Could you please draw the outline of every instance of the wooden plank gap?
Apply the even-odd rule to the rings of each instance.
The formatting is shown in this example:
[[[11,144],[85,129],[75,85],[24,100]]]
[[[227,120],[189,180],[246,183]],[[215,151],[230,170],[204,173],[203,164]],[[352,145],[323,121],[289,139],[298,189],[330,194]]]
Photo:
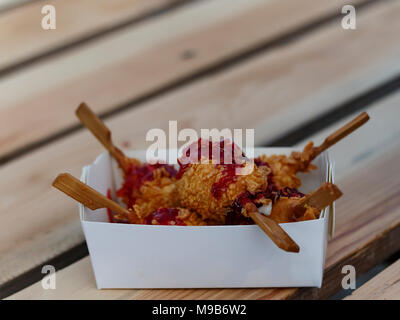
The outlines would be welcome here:
[[[349,100],[329,109],[329,111],[305,123],[286,134],[265,144],[269,146],[290,146],[297,143],[301,140],[313,135],[327,127],[357,111],[362,111],[367,107],[397,92],[400,88],[400,74],[370,90],[362,93]]]
[[[108,111],[104,112],[99,115],[103,120],[130,109],[175,90],[189,85],[204,78],[223,72],[234,66],[246,62],[255,56],[278,47],[289,44],[292,41],[296,41],[305,36],[316,28],[331,23],[338,18],[338,14],[332,14],[313,22],[299,29],[265,43],[250,50],[231,57],[226,60],[212,64],[199,71],[184,77],[175,80],[154,91],[136,98],[123,104],[116,106]],[[50,143],[76,132],[82,128],[82,125],[77,124],[63,129],[44,138],[12,151],[0,157],[0,166],[14,160],[38,149]],[[376,88],[371,89],[371,92],[363,93],[354,99],[357,101],[364,100],[377,96],[375,99],[382,98],[385,92],[389,93],[397,89],[400,81],[400,75],[397,76]],[[298,134],[298,131],[304,131],[305,126],[277,140],[265,142],[269,145],[276,146],[291,145],[296,143],[297,140],[289,136]],[[343,109],[349,108],[348,113],[344,112],[337,120],[357,110],[350,102],[337,107]],[[357,10],[364,9],[378,0],[368,0],[357,6]],[[305,135],[310,135],[324,127],[320,125],[320,128]],[[360,101],[357,108],[363,108]],[[307,125],[308,129],[312,129],[309,123]],[[321,119],[315,119],[311,122],[318,121]],[[335,122],[334,119],[327,124]],[[0,78],[2,75],[2,71],[0,71]],[[190,0],[193,1],[201,1],[199,0]]]
[[[152,10],[142,15],[129,18],[111,27],[104,27],[74,40],[47,51],[36,54],[31,57],[22,60],[12,64],[10,64],[0,69],[0,77],[3,77],[36,63],[43,61],[50,57],[67,52],[67,51],[72,50],[81,45],[95,41],[100,38],[111,34],[132,26],[157,17],[170,11],[172,11],[187,5],[204,0],[178,0],[174,2],[169,3],[164,6],[152,9]]]
[[[55,270],[58,271],[87,256],[88,254],[88,249],[85,241],[47,261],[39,266],[33,268],[13,279],[0,285],[0,299],[4,299],[4,298],[13,294],[41,280],[45,275],[41,273],[42,267],[45,265],[49,265],[54,266]]]

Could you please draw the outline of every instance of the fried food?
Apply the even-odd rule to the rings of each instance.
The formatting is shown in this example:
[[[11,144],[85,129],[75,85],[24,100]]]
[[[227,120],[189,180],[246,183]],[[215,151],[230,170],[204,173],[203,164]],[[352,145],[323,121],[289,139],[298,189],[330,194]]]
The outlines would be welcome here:
[[[171,208],[178,207],[176,188],[176,170],[171,166],[163,164],[143,164],[139,162],[131,163],[128,172],[124,176],[124,184],[117,192],[117,196],[121,198],[128,208],[132,208],[134,205],[140,211],[141,217],[145,217],[160,208]]]
[[[293,188],[299,188],[301,185],[301,180],[296,176],[297,172],[307,172],[316,167],[310,163],[313,158],[314,154],[314,147],[313,142],[309,142],[305,147],[302,152],[293,151],[289,157],[285,155],[273,155],[269,156],[263,155],[255,159],[257,163],[266,163],[271,167],[273,176],[272,180],[278,189],[282,189],[286,187]]]
[[[268,185],[268,176],[270,172],[269,168],[264,166],[258,167],[242,155],[240,162],[236,160],[228,164],[214,164],[212,160],[202,154],[199,163],[190,163],[180,169],[184,171],[177,180],[177,191],[180,204],[184,207],[199,213],[203,219],[208,219],[224,224],[227,215],[232,209],[233,204],[239,195],[247,192],[254,194],[265,191]],[[225,155],[226,150],[230,150],[231,147],[229,141],[219,146],[212,145],[213,150],[210,154],[219,153]],[[239,175],[241,171],[248,170],[249,174]],[[197,156],[199,152],[194,159],[197,160]]]
[[[216,143],[200,139],[184,150],[185,159],[181,158],[178,161],[180,168],[178,172],[172,165],[142,163],[138,160],[129,158],[130,163],[124,175],[124,184],[116,193],[133,213],[125,222],[158,225],[187,225],[191,226],[237,224],[254,224],[245,209],[248,202],[252,202],[261,210],[269,206],[269,216],[279,223],[292,222],[315,219],[319,217],[320,210],[308,206],[301,215],[295,215],[293,209],[306,196],[296,189],[302,184],[296,173],[300,171],[308,171],[315,167],[309,163],[314,157],[314,149],[312,141],[307,145],[302,152],[292,152],[290,156],[281,155],[261,156],[252,161],[248,159],[237,145],[226,140]],[[231,152],[231,157],[227,156]]]
[[[298,172],[307,172],[316,167],[310,163],[317,156],[368,121],[370,117],[365,112],[327,137],[320,146],[314,147],[313,142],[308,143],[302,152],[292,152],[290,156],[280,155],[262,156],[250,161],[237,146],[224,140],[215,144],[207,140],[200,139],[192,145],[195,151],[188,149],[183,154],[192,161],[187,162],[179,162],[180,168],[178,174],[172,166],[164,164],[151,165],[142,163],[138,160],[125,156],[123,152],[114,145],[111,138],[111,132],[84,102],[76,111],[78,117],[103,145],[118,163],[123,172],[125,183],[116,193],[133,213],[129,220],[132,224],[151,215],[170,214],[169,210],[176,210],[176,216],[192,217],[193,225],[198,225],[197,216],[208,224],[223,223],[249,223],[246,207],[254,209],[255,205],[264,206],[272,203],[274,207],[272,216],[280,221],[294,219],[287,211],[298,200],[281,197],[286,188],[295,190],[302,184],[297,175]],[[295,216],[296,219],[309,219],[318,217],[316,211],[307,208],[302,217]],[[238,174],[237,170],[251,168],[247,175]],[[231,150],[233,161],[227,162],[224,157]],[[109,212],[109,220],[114,221],[114,216]],[[340,196],[341,192],[337,188],[335,197]],[[210,148],[203,154],[204,146]],[[334,199],[325,194],[326,199]],[[223,161],[214,162],[216,158]],[[317,206],[315,201],[312,205]]]
[[[284,223],[302,221],[317,219],[321,211],[316,208],[311,207],[307,206],[305,211],[300,216],[296,215],[295,207],[300,204],[303,198],[292,198],[282,197],[276,201],[272,207],[271,214],[268,216],[273,219],[279,223]]]
[[[135,205],[134,208],[135,214],[142,219],[142,224],[157,225],[166,225],[189,226],[201,226],[208,225],[207,221],[202,219],[197,213],[189,210],[185,208],[159,208],[153,212],[149,214],[143,214],[139,206]]]

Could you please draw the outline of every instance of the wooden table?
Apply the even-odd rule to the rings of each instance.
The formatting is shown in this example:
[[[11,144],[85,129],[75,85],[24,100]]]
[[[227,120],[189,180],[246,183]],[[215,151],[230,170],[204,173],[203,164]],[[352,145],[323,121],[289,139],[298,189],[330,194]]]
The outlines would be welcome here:
[[[400,1],[353,0],[357,15],[357,30],[343,30],[341,8],[350,1],[334,0],[185,0],[91,0],[51,1],[57,11],[57,30],[44,31],[41,27],[41,9],[48,1],[19,0],[14,2],[0,0],[0,219],[0,298],[20,299],[268,299],[327,298],[341,289],[342,267],[349,264],[361,275],[400,251],[400,122]],[[371,121],[350,137],[332,148],[331,153],[336,162],[336,181],[345,194],[337,203],[336,235],[328,246],[323,288],[252,289],[122,290],[96,290],[75,203],[49,186],[59,172],[68,171],[78,177],[83,165],[90,163],[103,149],[78,123],[73,111],[81,101],[86,101],[112,129],[115,143],[126,148],[146,148],[145,134],[151,128],[168,129],[168,120],[178,120],[178,128],[255,128],[256,145],[303,145],[311,139],[318,143],[333,130],[364,110],[370,114]],[[349,298],[399,298],[400,266],[398,261],[352,293]],[[57,290],[43,290],[40,283],[42,277],[41,266],[52,263],[57,269]]]

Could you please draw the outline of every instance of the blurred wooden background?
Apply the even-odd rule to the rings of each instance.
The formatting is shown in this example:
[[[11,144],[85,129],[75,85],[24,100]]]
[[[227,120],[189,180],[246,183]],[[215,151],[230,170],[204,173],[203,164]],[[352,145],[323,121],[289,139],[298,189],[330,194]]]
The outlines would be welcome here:
[[[252,299],[327,298],[341,289],[342,265],[353,264],[360,276],[378,265],[387,264],[395,260],[400,249],[400,176],[398,169],[400,150],[400,1],[396,0],[262,0],[243,1],[239,0],[68,0],[0,0],[0,298],[75,298],[104,299],[115,298],[140,299],[155,298]],[[126,148],[146,147],[145,134],[151,128],[168,128],[168,120],[178,120],[179,128],[255,128],[257,145],[303,145],[311,139],[318,143],[333,130],[363,110],[370,114],[372,121],[330,151],[336,162],[336,182],[346,195],[337,202],[336,237],[329,243],[324,282],[322,289],[108,290],[96,290],[75,203],[49,186],[59,172],[68,171],[78,177],[83,165],[91,163],[103,148],[78,123],[73,111],[83,100],[99,113],[112,130],[115,143]],[[398,262],[353,293],[352,298],[400,298]],[[38,282],[42,279],[41,266],[52,263],[58,269],[57,290],[43,290]],[[355,5],[357,14],[357,29],[343,30],[341,7],[347,4]],[[43,30],[41,8],[46,4],[56,6],[57,30]]]

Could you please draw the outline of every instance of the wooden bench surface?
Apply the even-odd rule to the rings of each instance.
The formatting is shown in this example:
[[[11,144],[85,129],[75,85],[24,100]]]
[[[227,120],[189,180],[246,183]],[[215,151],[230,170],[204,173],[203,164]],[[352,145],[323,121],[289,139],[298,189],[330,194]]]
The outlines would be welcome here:
[[[351,295],[345,298],[347,300],[400,300],[400,260],[397,261],[376,276],[358,289],[354,291]]]
[[[400,141],[400,91],[400,45],[397,40],[400,29],[400,1],[351,1],[357,8],[357,30],[342,30],[340,9],[347,1],[277,0],[234,1],[230,0],[154,1],[86,1],[79,1],[81,12],[75,14],[77,1],[54,1],[59,18],[55,32],[41,30],[37,14],[45,1],[23,1],[12,8],[0,2],[0,35],[7,45],[0,52],[0,116],[0,257],[0,297],[22,298],[151,299],[259,299],[326,298],[341,289],[341,266],[351,263],[362,274],[400,250],[400,179],[397,170]],[[75,261],[79,255],[85,255],[84,240],[75,203],[49,186],[59,172],[68,171],[78,177],[83,165],[90,163],[103,150],[91,134],[79,126],[73,111],[82,100],[99,112],[112,130],[115,144],[128,148],[146,148],[145,133],[153,127],[168,129],[168,120],[177,120],[179,128],[255,128],[256,145],[303,145],[311,139],[319,142],[336,128],[363,110],[369,111],[372,120],[357,132],[333,148],[331,152],[336,162],[336,181],[345,194],[337,203],[336,237],[329,243],[323,288],[318,289],[110,290],[97,291],[88,257]],[[54,260],[64,266],[57,274],[57,290],[43,290],[40,285],[40,266]],[[19,30],[13,38],[8,30]]]
[[[221,0],[219,1],[201,1],[191,6],[186,6],[165,14],[158,19],[136,24],[62,53],[53,55],[35,64],[27,66],[22,73],[17,72],[10,75],[0,82],[0,90],[8,92],[0,112],[0,156],[20,150],[28,145],[38,141],[45,141],[56,134],[72,128],[78,122],[73,112],[77,105],[83,100],[90,104],[94,110],[102,114],[129,107],[135,107],[141,100],[158,94],[187,80],[200,78],[207,69],[211,75],[216,65],[223,65],[245,56],[245,52],[251,52],[264,47],[283,35],[298,30],[303,24],[317,19],[321,13],[328,14],[337,9],[333,2],[344,3],[344,1],[323,0],[316,5],[314,0],[299,1],[295,8],[283,10],[282,0],[267,1],[257,0],[245,2],[238,0]],[[32,115],[42,114],[43,116],[29,117],[24,123],[10,120],[27,113]],[[391,56],[380,56],[392,69]],[[231,31],[242,32],[234,37],[227,37]],[[195,55],[192,59],[185,58],[187,51]],[[340,25],[336,23],[336,33],[342,33]],[[293,56],[293,63],[299,62],[299,57]],[[13,52],[9,52],[6,57],[14,57]],[[275,72],[270,71],[267,75],[274,76]],[[229,11],[223,10],[226,6],[231,7]],[[285,0],[288,6],[293,1]],[[388,27],[395,37],[396,32]],[[50,81],[39,81],[46,78]],[[371,45],[369,41],[365,45]]]
[[[371,143],[365,143],[365,136],[367,132],[384,130],[387,119],[381,119],[380,114],[394,117],[400,115],[397,106],[400,101],[400,93],[390,99],[367,109],[375,121],[371,122],[352,137],[332,149],[332,158],[336,159],[338,169],[336,182],[345,193],[341,201],[337,202],[336,234],[334,239],[329,244],[326,265],[326,271],[323,289],[222,289],[206,290],[202,289],[188,290],[104,290],[99,293],[95,286],[89,259],[86,258],[60,271],[57,280],[58,286],[63,290],[43,290],[40,282],[16,294],[13,298],[30,298],[34,297],[59,299],[71,297],[87,299],[93,297],[139,299],[158,298],[162,299],[179,298],[196,299],[227,299],[242,298],[254,299],[275,298],[314,297],[325,298],[340,288],[341,271],[342,265],[353,264],[359,272],[366,271],[383,258],[400,249],[400,245],[395,241],[399,234],[400,214],[400,199],[392,196],[400,191],[400,181],[395,175],[397,163],[396,158],[400,151],[400,128],[387,133]],[[390,141],[382,156],[376,157],[371,150]],[[380,175],[371,175],[367,173],[378,169]],[[377,185],[366,197],[367,190],[371,189],[370,185]],[[386,203],[382,208],[377,208],[377,203]],[[386,184],[379,184],[381,178],[385,179]],[[347,154],[343,159],[335,155]],[[312,137],[317,141],[319,136]],[[326,129],[330,132],[334,127]],[[353,149],[354,144],[359,146]]]

